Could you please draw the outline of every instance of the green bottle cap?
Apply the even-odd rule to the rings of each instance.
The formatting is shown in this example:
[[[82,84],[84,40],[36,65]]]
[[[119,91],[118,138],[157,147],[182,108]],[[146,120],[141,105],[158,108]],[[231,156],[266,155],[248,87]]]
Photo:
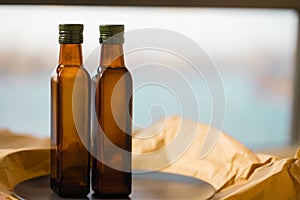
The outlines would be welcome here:
[[[62,44],[78,44],[83,43],[83,24],[59,24],[59,43]]]
[[[101,25],[99,26],[100,36],[99,41],[100,43],[109,44],[123,44],[124,42],[124,25]]]

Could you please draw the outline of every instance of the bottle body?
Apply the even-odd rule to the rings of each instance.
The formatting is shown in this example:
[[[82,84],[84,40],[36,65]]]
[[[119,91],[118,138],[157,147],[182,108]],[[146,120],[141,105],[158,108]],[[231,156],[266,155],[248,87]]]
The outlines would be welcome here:
[[[89,73],[82,67],[81,48],[81,44],[62,44],[61,48],[59,65],[51,77],[51,174],[50,181],[51,189],[60,196],[65,197],[77,197],[85,196],[89,193],[90,187],[90,159],[88,150],[89,146],[90,128],[90,91],[91,83]]]
[[[94,102],[95,114],[93,117],[93,154],[94,156],[92,162],[92,188],[97,195],[102,196],[128,196],[131,192],[132,179],[131,166],[132,138],[131,134],[132,130],[132,93],[133,87],[132,78],[123,61],[123,55],[122,55],[109,64],[105,64],[105,60],[109,54],[116,53],[113,49],[115,48],[122,48],[122,46],[118,45],[107,51],[110,45],[106,46],[106,48],[103,44],[100,64],[106,65],[98,68],[98,72],[93,78],[92,84],[95,91]],[[121,62],[117,61],[121,58]]]

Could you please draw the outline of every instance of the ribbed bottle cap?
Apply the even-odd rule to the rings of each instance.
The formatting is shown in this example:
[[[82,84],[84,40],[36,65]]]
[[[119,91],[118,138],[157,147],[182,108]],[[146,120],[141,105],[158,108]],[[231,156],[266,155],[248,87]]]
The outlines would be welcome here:
[[[100,43],[109,44],[123,44],[124,42],[124,25],[101,25],[99,26],[100,36],[99,41]]]
[[[62,44],[76,44],[83,43],[83,24],[59,24],[59,43]]]

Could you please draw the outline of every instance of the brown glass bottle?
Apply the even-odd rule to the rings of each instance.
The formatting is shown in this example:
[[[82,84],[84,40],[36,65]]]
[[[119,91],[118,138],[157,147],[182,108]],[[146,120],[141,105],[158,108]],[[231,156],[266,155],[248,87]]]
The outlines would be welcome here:
[[[90,129],[90,77],[87,71],[83,68],[82,53],[82,49],[81,44],[83,40],[82,37],[83,25],[77,24],[61,24],[59,27],[60,34],[59,38],[60,46],[59,63],[51,78],[51,170],[50,181],[51,189],[60,196],[65,197],[79,197],[86,196],[90,190],[90,163],[89,153],[87,149],[89,145]]]
[[[124,37],[123,39],[124,25],[104,25],[100,27],[100,43],[102,43],[101,49],[100,64],[98,68],[97,73],[93,78],[93,85],[95,89],[94,105],[95,107],[95,114],[93,122],[93,148],[92,177],[92,188],[97,196],[128,196],[131,192],[132,177],[131,170],[131,162],[132,140],[131,136],[132,126],[132,78],[124,63],[123,48]]]

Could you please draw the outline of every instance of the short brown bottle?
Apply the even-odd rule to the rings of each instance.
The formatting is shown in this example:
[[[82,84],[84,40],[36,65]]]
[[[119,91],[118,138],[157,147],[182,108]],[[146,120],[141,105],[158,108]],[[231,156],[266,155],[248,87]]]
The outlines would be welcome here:
[[[59,40],[60,46],[59,63],[51,78],[51,167],[50,184],[52,190],[60,196],[65,197],[84,197],[90,192],[90,164],[88,148],[89,148],[90,126],[90,91],[91,83],[89,74],[83,67],[81,42],[83,42],[83,25],[79,24],[59,24]]]
[[[92,84],[95,91],[93,99],[95,113],[93,117],[93,142],[92,179],[92,188],[97,196],[128,196],[131,192],[132,179],[131,166],[132,139],[131,135],[132,129],[132,94],[133,86],[132,79],[130,74],[124,63],[123,49],[124,37],[124,25],[102,25],[99,27],[100,33],[101,52],[100,61],[100,65],[97,69],[97,73],[93,78]]]

